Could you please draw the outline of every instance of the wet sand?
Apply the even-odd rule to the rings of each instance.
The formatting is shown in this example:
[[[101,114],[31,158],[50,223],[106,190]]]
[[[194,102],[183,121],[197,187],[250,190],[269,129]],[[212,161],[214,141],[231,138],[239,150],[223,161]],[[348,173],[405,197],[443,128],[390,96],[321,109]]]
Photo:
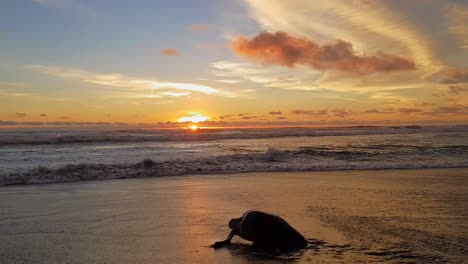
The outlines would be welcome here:
[[[46,185],[0,187],[0,263],[199,263],[328,263],[377,262],[400,263],[464,263],[468,258],[468,169],[430,169],[424,170],[348,171],[277,173],[263,173],[114,180]],[[230,218],[238,217],[247,209],[258,209],[280,215],[308,238],[313,239],[309,249],[289,254],[277,255],[256,250],[240,239],[234,239],[235,246],[215,250],[208,246],[215,241],[224,239],[228,232],[227,223]]]

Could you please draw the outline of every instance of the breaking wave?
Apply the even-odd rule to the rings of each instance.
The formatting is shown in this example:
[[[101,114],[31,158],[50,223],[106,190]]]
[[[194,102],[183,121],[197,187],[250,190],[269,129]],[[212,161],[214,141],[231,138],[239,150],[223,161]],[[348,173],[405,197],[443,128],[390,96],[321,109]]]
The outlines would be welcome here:
[[[441,168],[468,167],[468,146],[455,146],[450,148],[440,148],[432,149],[430,154],[425,150],[414,148],[396,155],[390,151],[374,152],[352,151],[332,151],[324,149],[316,149],[304,148],[284,151],[269,147],[265,152],[259,153],[236,154],[188,159],[177,159],[161,161],[146,159],[140,162],[131,164],[70,164],[57,168],[40,166],[25,172],[19,172],[0,175],[0,185],[49,183],[126,178],[136,178],[170,176],[193,175],[224,174],[255,172],[317,171],[333,170],[396,169]],[[453,151],[457,151],[459,158],[453,159]],[[380,146],[367,146],[377,151]]]

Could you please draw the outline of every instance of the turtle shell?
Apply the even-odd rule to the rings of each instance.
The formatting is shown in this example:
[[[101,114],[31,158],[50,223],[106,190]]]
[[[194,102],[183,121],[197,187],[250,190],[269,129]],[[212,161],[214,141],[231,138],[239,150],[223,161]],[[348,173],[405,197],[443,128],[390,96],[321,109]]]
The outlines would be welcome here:
[[[286,249],[303,248],[307,246],[307,242],[305,238],[282,218],[278,216],[258,211],[247,211],[244,215],[238,228],[239,236],[245,239],[253,242],[255,246],[274,249]]]

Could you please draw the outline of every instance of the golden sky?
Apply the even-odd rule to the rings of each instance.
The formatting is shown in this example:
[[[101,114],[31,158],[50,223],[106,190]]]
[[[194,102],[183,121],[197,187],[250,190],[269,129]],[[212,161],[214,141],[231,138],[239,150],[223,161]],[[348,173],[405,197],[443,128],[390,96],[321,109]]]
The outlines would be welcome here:
[[[391,1],[342,0],[316,1],[305,0],[185,1],[142,1],[122,2],[71,0],[33,0],[29,1],[9,1],[0,12],[0,127],[17,124],[36,125],[46,124],[137,123],[159,124],[182,121],[203,121],[210,126],[363,125],[381,125],[406,123],[423,124],[459,124],[468,122],[468,1],[399,0]]]

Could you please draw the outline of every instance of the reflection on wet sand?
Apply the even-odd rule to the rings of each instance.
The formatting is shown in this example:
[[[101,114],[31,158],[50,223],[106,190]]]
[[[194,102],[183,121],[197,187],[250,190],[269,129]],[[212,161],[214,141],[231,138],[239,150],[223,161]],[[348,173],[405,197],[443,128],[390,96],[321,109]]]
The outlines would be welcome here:
[[[466,169],[432,169],[428,170],[408,170],[241,174],[217,176],[199,176],[153,179],[123,180],[35,186],[13,186],[0,189],[0,255],[5,263],[149,263],[329,263],[378,262],[401,263],[461,263],[467,258],[468,238],[468,197]],[[224,238],[229,230],[227,223],[231,218],[239,216],[248,209],[256,209],[281,215],[309,240],[308,249],[289,253],[265,252],[238,238],[234,238],[231,247],[215,250],[209,246]]]

